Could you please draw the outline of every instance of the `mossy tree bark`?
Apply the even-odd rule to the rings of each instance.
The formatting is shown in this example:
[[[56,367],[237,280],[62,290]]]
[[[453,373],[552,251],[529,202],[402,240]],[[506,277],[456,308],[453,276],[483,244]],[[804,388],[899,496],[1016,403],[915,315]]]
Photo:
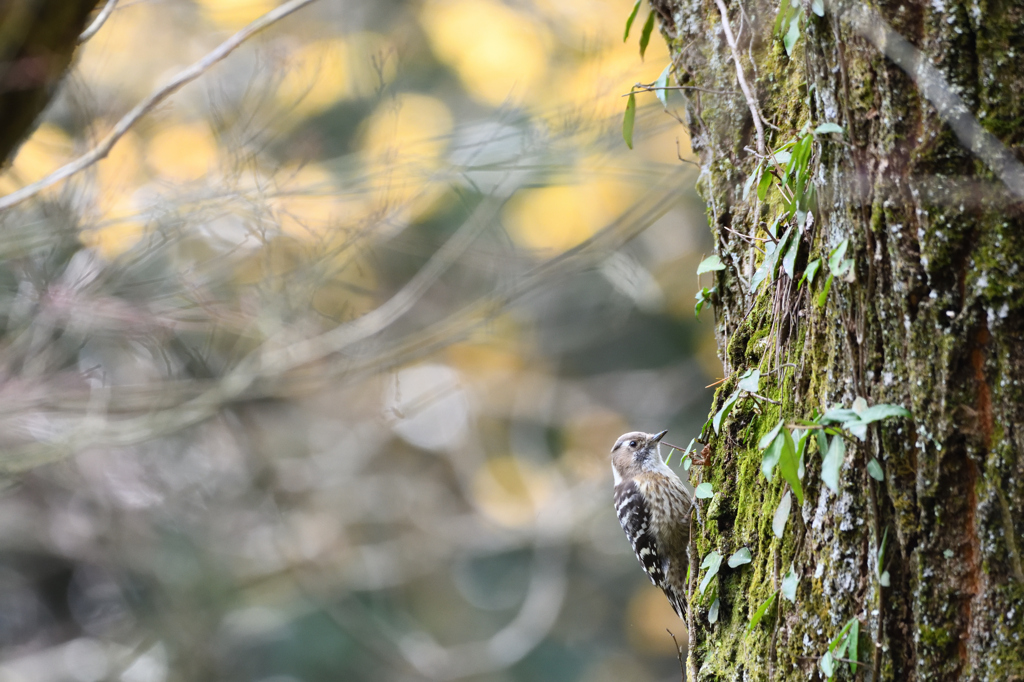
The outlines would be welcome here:
[[[724,564],[703,596],[695,594],[690,665],[700,679],[806,679],[822,676],[818,661],[845,623],[857,618],[860,631],[856,677],[899,680],[1024,679],[1024,201],[989,159],[971,151],[961,123],[921,83],[922,68],[901,69],[889,47],[867,35],[886,23],[929,60],[979,123],[1019,160],[1024,128],[1024,1],[903,0],[875,5],[875,25],[855,24],[853,0],[803,6],[799,37],[789,56],[775,31],[777,4],[754,0],[654,0],[680,85],[699,87],[688,92],[688,124],[702,170],[699,183],[724,269],[716,273],[716,331],[727,378],[715,400],[717,412],[745,369],[780,370],[760,382],[765,401],[740,400],[711,442],[715,460],[703,473],[717,491],[696,540],[697,562],[714,549],[726,558],[742,546],[752,550],[753,563],[731,569]],[[795,506],[780,540],[771,523],[787,484],[777,474],[770,483],[761,472],[760,438],[784,417],[791,424],[835,405],[850,407],[857,398],[905,406],[913,416],[873,423],[863,440],[848,440],[837,494],[821,483],[821,456],[815,444],[805,451],[804,503]],[[759,201],[755,188],[744,198],[744,183],[759,161],[753,109],[759,110],[769,151],[825,122],[836,122],[845,132],[814,135],[808,169],[817,194],[808,219],[784,218],[778,233],[792,224],[799,245],[790,277],[782,267],[753,293],[750,280],[764,258],[768,227],[784,210],[776,186]],[[747,634],[751,614],[773,593],[791,565],[799,579],[794,602],[779,596],[761,623]],[[827,281],[829,254],[845,239],[854,265],[816,305]],[[742,94],[733,57],[737,52],[755,106]],[[811,286],[798,282],[814,258],[823,264]],[[885,480],[869,477],[867,463],[880,461]],[[724,32],[722,8],[736,41],[734,52]],[[849,664],[836,664],[837,678],[852,677]],[[718,622],[709,622],[709,606],[719,599]],[[877,565],[882,538],[888,538],[881,567]]]

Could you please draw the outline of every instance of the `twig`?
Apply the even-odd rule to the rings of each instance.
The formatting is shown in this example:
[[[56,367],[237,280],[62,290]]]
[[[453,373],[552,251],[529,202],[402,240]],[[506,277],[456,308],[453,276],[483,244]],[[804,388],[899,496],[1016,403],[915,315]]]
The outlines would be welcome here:
[[[196,79],[225,58],[249,38],[262,30],[316,0],[291,0],[250,23],[201,59],[177,74],[169,83],[154,92],[120,119],[111,132],[93,149],[38,181],[12,193],[0,198],[0,211],[12,207],[34,196],[43,190],[76,174],[107,156],[115,144],[136,122],[175,92],[188,83]]]
[[[79,45],[89,40],[97,33],[107,20],[114,10],[118,0],[107,0],[106,4],[93,21],[79,37],[77,41]]]
[[[770,403],[774,405],[780,405],[781,403],[772,399],[767,398],[756,393],[748,392],[749,396],[754,398],[757,400],[761,400]]]
[[[682,656],[682,650],[678,643],[675,635],[671,631],[666,628],[666,632],[671,636],[675,645],[681,673],[681,678],[682,682],[686,682],[685,665]]]
[[[752,116],[757,138],[757,149],[762,156],[765,152],[765,138],[762,124],[756,100],[747,83],[743,70],[738,48],[729,23],[727,10],[723,0],[716,0],[716,4],[721,15],[724,32],[732,54],[740,87],[745,97]]]
[[[638,83],[633,86],[633,92],[638,90],[643,91],[668,90],[693,90],[712,94],[731,95],[743,94],[737,91],[721,90],[714,90],[697,86],[655,86],[652,84],[644,84]],[[621,97],[628,97],[632,92],[621,95]]]

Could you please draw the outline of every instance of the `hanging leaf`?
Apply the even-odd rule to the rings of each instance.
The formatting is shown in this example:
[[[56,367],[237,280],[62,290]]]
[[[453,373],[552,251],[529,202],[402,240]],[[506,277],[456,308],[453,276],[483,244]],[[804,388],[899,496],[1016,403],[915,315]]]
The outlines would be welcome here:
[[[833,275],[829,274],[828,278],[822,291],[817,297],[816,302],[817,307],[822,307],[824,306],[833,281]]]
[[[781,430],[784,424],[784,420],[780,419],[776,426],[767,434],[761,438],[758,444],[759,449],[763,450],[769,446],[775,439]]]
[[[774,591],[758,608],[753,615],[747,629],[748,634],[757,626],[773,603],[778,593]]]
[[[710,271],[720,271],[725,269],[726,267],[718,255],[712,255],[702,260],[697,269],[696,274],[700,275]]]
[[[664,107],[667,107],[667,94],[668,80],[671,70],[672,64],[670,61],[654,84],[655,90],[655,94]]]
[[[860,420],[866,423],[870,423],[892,417],[910,417],[912,413],[901,406],[892,404],[877,404],[862,411],[860,415]]]
[[[854,620],[847,637],[849,644],[848,650],[850,662],[849,664],[851,673],[855,674],[857,665],[858,655],[859,625],[859,620]]]
[[[735,568],[742,565],[748,564],[752,561],[752,556],[750,550],[744,546],[730,556],[727,563],[730,568]]]
[[[695,497],[698,499],[710,499],[714,494],[712,484],[708,482],[704,482],[697,486],[695,490]]]
[[[844,423],[852,421],[859,420],[860,416],[854,410],[846,408],[833,408],[826,411],[822,418],[825,423]]]
[[[713,425],[716,435],[720,433],[721,422],[726,418],[733,407],[739,398],[739,391],[736,391],[728,397],[720,410],[715,415],[713,419]]]
[[[834,667],[833,658],[831,652],[827,651],[826,652],[819,661],[819,665],[823,673],[830,679],[834,676]]]
[[[777,538],[781,539],[791,511],[792,500],[789,490],[783,496],[781,501],[774,514],[772,524],[773,532]]]
[[[757,198],[762,201],[766,198],[769,187],[770,188],[773,177],[772,173],[766,170],[761,175],[757,188]]]
[[[643,60],[655,23],[655,12],[652,10],[649,14],[647,19],[642,29],[640,40],[640,55]]]
[[[767,480],[772,481],[774,469],[780,459],[784,442],[783,438],[777,435],[762,455],[761,469]]]
[[[719,614],[720,602],[719,598],[716,598],[709,609],[708,618],[709,623],[713,624],[717,622]]]
[[[806,281],[809,286],[813,285],[814,278],[821,264],[820,259],[815,259],[808,263],[805,269],[804,274],[801,278],[798,284],[798,288]]]
[[[790,601],[795,603],[797,587],[798,587],[799,578],[795,572],[793,566],[791,566],[781,581],[781,592],[784,597]]]
[[[795,262],[798,255],[800,242],[799,237],[795,237],[791,241],[782,262],[783,271],[792,279],[794,275],[795,267]]]
[[[795,45],[800,36],[800,25],[799,18],[802,12],[797,12],[790,20],[788,30],[783,40],[783,41],[787,56],[792,56],[792,52]]]
[[[699,586],[699,592],[703,595],[710,582],[718,572],[722,561],[722,555],[715,551],[711,551],[705,558],[701,565],[702,569],[707,569],[705,576]]]
[[[819,17],[823,17],[825,12],[823,2],[823,0],[811,0],[811,6],[812,12]]]
[[[878,481],[884,481],[884,473],[880,464],[876,458],[872,458],[867,465],[867,471],[871,477]]]
[[[821,476],[822,480],[829,489],[838,495],[839,489],[839,478],[841,467],[845,457],[845,444],[844,439],[840,436],[834,436],[831,441],[827,450],[823,458]]]
[[[636,0],[636,1],[626,21],[623,42],[627,40],[633,23],[638,13],[639,7],[640,9],[641,0]]]
[[[813,132],[817,135],[833,133],[843,133],[844,129],[836,123],[831,122],[827,122],[821,124],[815,128]]]
[[[798,505],[803,505],[803,493],[801,483],[798,474],[799,463],[796,451],[796,446],[789,430],[783,429],[781,436],[783,443],[779,464],[780,472],[785,480],[790,484],[797,498]]]
[[[839,271],[849,244],[849,239],[844,239],[840,244],[831,251],[828,261],[830,271],[840,277]]]
[[[622,132],[624,141],[630,149],[633,149],[633,135],[636,107],[635,94],[631,92],[628,97],[626,110],[624,115]]]
[[[744,184],[742,196],[743,200],[746,201],[749,195],[751,189],[755,182],[761,177],[762,171],[762,164],[759,162]]]

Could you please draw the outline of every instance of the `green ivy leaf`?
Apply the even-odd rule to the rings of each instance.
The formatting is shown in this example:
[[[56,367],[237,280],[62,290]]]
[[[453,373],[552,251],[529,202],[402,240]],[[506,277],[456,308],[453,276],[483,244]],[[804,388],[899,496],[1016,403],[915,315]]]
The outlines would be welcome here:
[[[773,592],[758,608],[753,615],[747,629],[748,634],[757,626],[774,602],[778,592]]]
[[[797,11],[790,20],[788,30],[783,39],[783,42],[787,55],[791,57],[793,49],[800,36],[800,17],[802,12]]]
[[[738,550],[729,557],[727,563],[730,568],[735,568],[742,565],[749,564],[753,558],[750,551],[746,546]]]
[[[822,291],[818,296],[816,300],[817,307],[823,307],[827,299],[828,294],[833,281],[833,275],[829,273],[829,276]]]
[[[821,476],[822,480],[829,489],[838,495],[839,489],[839,479],[841,467],[845,457],[845,444],[844,439],[840,436],[834,436],[831,440],[828,448],[823,457]]]
[[[775,439],[784,425],[784,420],[780,419],[777,425],[767,434],[761,438],[758,444],[759,449],[763,450],[767,448]]]
[[[772,481],[774,469],[781,457],[784,441],[782,437],[777,435],[775,438],[764,451],[762,455],[761,469],[767,480]]]
[[[639,7],[640,9],[641,0],[636,0],[636,1],[626,21],[623,42],[627,40],[633,23],[638,13]]]
[[[716,623],[718,619],[720,606],[720,599],[716,598],[709,609],[708,616],[708,620],[710,624]]]
[[[860,415],[854,410],[847,408],[840,408],[836,407],[826,411],[822,418],[825,423],[843,423],[860,420]]]
[[[833,133],[843,133],[844,129],[836,123],[830,122],[819,124],[813,131],[815,135],[819,135]]]
[[[738,390],[734,392],[727,398],[722,407],[715,415],[712,422],[716,435],[720,433],[721,422],[726,418],[733,407],[739,398],[739,392]]]
[[[819,661],[819,666],[828,679],[832,678],[834,674],[834,667],[833,658],[831,652],[826,651]]]
[[[857,665],[858,655],[859,625],[859,620],[854,620],[847,637],[849,643],[848,652],[849,650],[850,667],[851,673],[855,674]]]
[[[884,481],[884,473],[880,464],[876,458],[872,458],[867,464],[867,473],[873,478],[878,481]]]
[[[702,260],[697,269],[696,274],[699,275],[712,271],[720,271],[725,269],[726,267],[718,255],[712,255]]]
[[[742,196],[745,202],[748,198],[750,191],[754,184],[762,175],[762,163],[759,162],[744,184],[743,192]]]
[[[783,441],[783,445],[779,462],[779,466],[780,472],[784,479],[789,483],[795,494],[799,505],[803,505],[803,493],[801,483],[798,474],[799,462],[795,444],[790,432],[788,429],[783,429],[781,436]]]
[[[738,385],[738,389],[752,393],[756,393],[759,387],[760,373],[759,369],[754,368],[745,372],[740,378]]]
[[[792,498],[788,490],[783,496],[773,516],[772,526],[773,532],[777,538],[781,539],[790,514],[792,503]]]
[[[701,565],[702,569],[707,569],[705,576],[699,586],[699,592],[703,594],[713,578],[718,573],[723,556],[716,551],[711,551],[705,558]]]
[[[695,317],[699,322],[699,314],[706,303],[711,303],[713,294],[717,291],[717,287],[703,287],[695,296],[697,302],[694,309],[695,313]]]
[[[859,419],[848,422],[843,426],[861,441],[865,440],[867,433],[867,424]]]
[[[892,417],[911,417],[911,412],[901,406],[892,404],[878,404],[867,408],[860,413],[860,420],[866,423],[870,423]]]
[[[799,236],[797,234],[791,241],[783,259],[782,266],[785,273],[792,279],[794,275],[795,263],[798,254],[800,242]]]
[[[824,17],[824,9],[823,0],[811,0],[811,6],[812,12],[816,15],[820,17]]]
[[[703,482],[695,488],[695,497],[698,499],[710,499],[714,494],[711,482]]]
[[[808,286],[812,286],[816,274],[821,264],[820,259],[814,259],[808,263],[805,269],[804,274],[798,284],[798,288],[803,284],[806,279]]]
[[[624,141],[630,149],[633,149],[633,136],[636,107],[635,95],[632,91],[628,97],[626,110],[624,115],[622,132]]]
[[[795,572],[793,566],[791,566],[781,581],[781,592],[784,597],[790,601],[795,603],[797,587],[798,587],[799,578]]]
[[[824,458],[828,448],[826,435],[822,429],[818,429],[814,431],[819,454]]]
[[[668,80],[672,66],[671,61],[665,68],[655,83],[655,94],[664,107],[667,107],[667,94]]]
[[[642,29],[640,40],[640,55],[643,60],[655,23],[655,12],[652,10],[649,14],[647,19]]]
[[[849,239],[844,239],[841,243],[830,252],[828,263],[830,271],[837,276],[841,276],[839,272],[838,272],[843,262],[849,243]]]

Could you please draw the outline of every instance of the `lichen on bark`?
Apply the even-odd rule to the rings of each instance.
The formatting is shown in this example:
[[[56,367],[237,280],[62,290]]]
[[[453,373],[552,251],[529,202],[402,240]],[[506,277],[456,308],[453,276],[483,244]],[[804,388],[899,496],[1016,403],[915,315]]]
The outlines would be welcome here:
[[[762,382],[762,394],[782,404],[740,402],[710,441],[716,457],[704,474],[718,493],[696,542],[698,556],[749,547],[754,561],[734,569],[723,567],[704,597],[695,596],[693,665],[699,679],[808,679],[843,624],[856,617],[860,628],[858,677],[900,680],[1024,679],[1024,310],[1024,200],[1000,181],[998,173],[966,147],[915,82],[849,22],[852,0],[826,3],[823,17],[805,2],[799,39],[789,55],[772,29],[779,5],[759,0],[727,0],[728,16],[772,149],[798,134],[805,124],[838,123],[844,134],[816,136],[810,162],[818,202],[802,229],[794,281],[808,264],[848,239],[854,265],[850,278],[835,281],[823,307],[813,304],[828,274],[801,288],[783,273],[754,292],[748,282],[763,256],[767,225],[782,211],[778,198],[743,197],[743,184],[758,162],[751,111],[736,84],[736,72],[714,0],[653,0],[680,84],[703,88],[688,91],[688,126],[702,169],[699,185],[724,270],[717,273],[716,334],[727,377],[711,410],[717,411],[745,369],[780,370]],[[1024,52],[1024,1],[907,0],[872,6],[877,15],[926,57],[987,130],[1021,160],[1024,69],[1010,68]],[[836,404],[849,407],[856,398],[905,406],[913,417],[882,422],[847,448],[838,495],[820,483],[821,457],[814,446],[805,454],[804,504],[794,508],[782,540],[772,533],[771,519],[785,487],[778,475],[769,483],[761,472],[758,440],[780,420],[806,418]],[[794,602],[780,598],[753,632],[746,629],[753,611],[772,594],[791,565],[800,579]],[[885,477],[880,483],[866,473],[869,459],[880,461]],[[707,610],[715,596],[721,601],[717,623],[708,622]],[[837,677],[852,677],[848,664],[836,666]],[[883,564],[877,565],[883,537],[888,538]]]

